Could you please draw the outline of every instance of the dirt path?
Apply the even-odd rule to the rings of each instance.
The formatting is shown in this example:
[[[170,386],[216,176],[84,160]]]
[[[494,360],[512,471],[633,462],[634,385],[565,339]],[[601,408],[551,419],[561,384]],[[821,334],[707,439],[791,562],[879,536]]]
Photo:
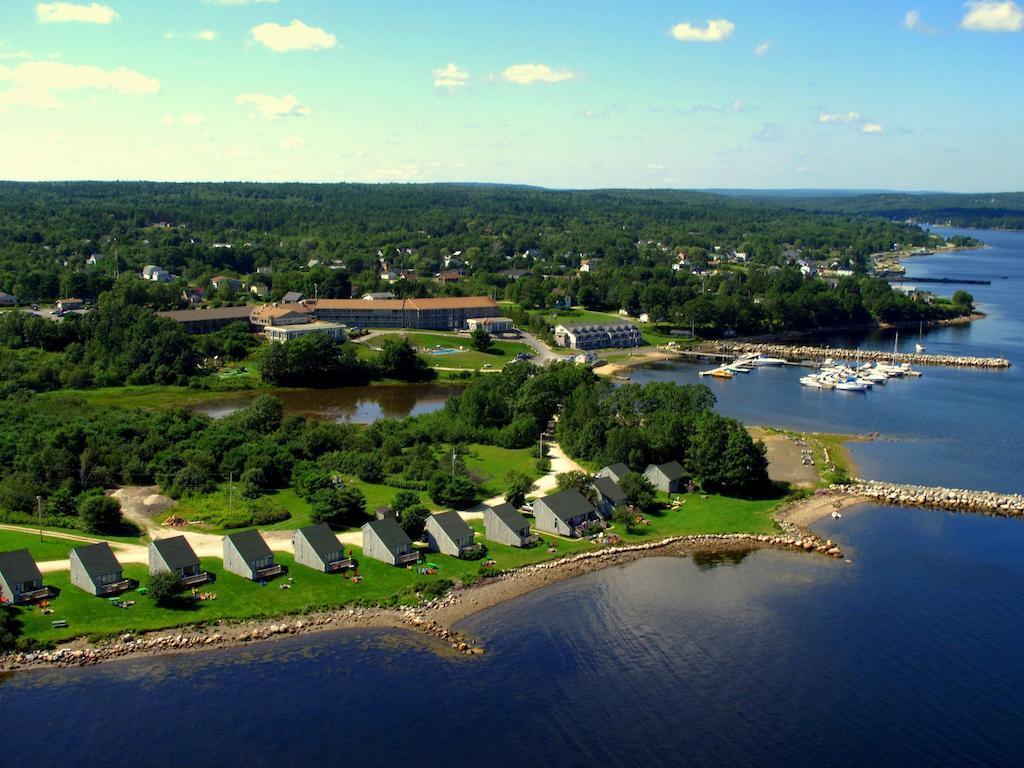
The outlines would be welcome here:
[[[748,430],[755,440],[762,440],[767,447],[768,473],[771,480],[785,482],[800,487],[814,487],[820,479],[816,465],[803,463],[803,448],[785,435],[774,433],[755,427]]]
[[[146,532],[159,528],[153,518],[157,515],[163,513],[176,504],[174,500],[160,494],[158,486],[124,486],[109,494],[120,502],[123,516],[142,530]]]

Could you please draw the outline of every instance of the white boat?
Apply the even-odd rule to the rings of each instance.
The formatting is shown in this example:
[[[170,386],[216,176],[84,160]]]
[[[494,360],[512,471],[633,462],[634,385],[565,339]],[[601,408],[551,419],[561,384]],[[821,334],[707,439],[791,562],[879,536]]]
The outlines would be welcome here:
[[[848,380],[837,381],[834,386],[836,390],[862,392],[866,392],[869,386],[862,382],[852,379],[846,379]]]
[[[780,366],[785,365],[787,361],[783,359],[761,356],[759,355],[751,360],[751,363],[755,366]]]
[[[834,386],[832,382],[816,375],[809,375],[800,378],[801,385],[817,389],[832,389]]]
[[[915,350],[917,354],[921,354],[925,352],[926,348],[923,342],[923,321],[919,327],[919,337],[917,342],[915,346]]]

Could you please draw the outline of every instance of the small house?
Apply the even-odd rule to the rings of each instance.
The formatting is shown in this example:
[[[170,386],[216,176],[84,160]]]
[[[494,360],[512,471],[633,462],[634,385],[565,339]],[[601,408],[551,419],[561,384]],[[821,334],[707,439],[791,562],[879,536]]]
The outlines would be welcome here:
[[[293,543],[295,562],[325,573],[337,572],[354,566],[353,560],[345,555],[343,546],[328,524],[323,523],[298,529],[293,535]]]
[[[607,477],[595,477],[592,484],[597,496],[597,506],[603,517],[609,517],[617,506],[627,505],[627,496],[617,482]]]
[[[137,582],[124,578],[122,567],[114,555],[108,543],[102,542],[96,544],[74,548],[70,552],[70,579],[72,584],[93,595],[102,596],[116,594],[135,587]]]
[[[474,533],[472,529],[462,518],[457,511],[447,511],[442,513],[432,515],[427,519],[425,529],[428,545],[431,550],[457,557],[461,557],[474,551],[479,548],[474,542]]]
[[[483,519],[486,538],[493,541],[515,547],[526,547],[536,543],[538,536],[531,534],[529,522],[510,503],[503,503],[485,510]]]
[[[12,294],[0,291],[0,307],[13,307],[17,305],[17,298]]]
[[[281,303],[291,304],[292,303],[298,303],[304,300],[306,296],[302,293],[297,291],[289,291],[284,294],[281,299]]]
[[[233,292],[238,292],[242,287],[242,282],[237,278],[221,275],[211,277],[211,285],[216,290],[220,290],[224,288]]]
[[[384,519],[371,521],[362,526],[364,555],[397,566],[403,566],[418,562],[419,554],[415,551],[411,540],[395,519]]]
[[[570,537],[580,537],[592,528],[601,527],[601,522],[598,514],[593,505],[577,490],[571,488],[536,500],[533,504],[536,527],[540,530]]]
[[[284,573],[284,567],[274,562],[274,555],[259,531],[253,529],[227,535],[223,540],[224,570],[254,581],[269,579]]]
[[[199,559],[192,547],[183,535],[154,540],[148,545],[149,574],[153,575],[162,572],[173,572],[186,587],[194,587],[212,581],[212,575],[203,570]]]
[[[42,576],[28,549],[21,549],[16,551],[0,552],[0,603],[25,604],[50,597],[52,592],[42,584]]]
[[[83,309],[84,305],[83,299],[75,298],[65,298],[57,301],[56,303],[56,307],[59,312],[68,312]]]
[[[631,471],[629,467],[623,463],[619,462],[604,467],[597,473],[597,477],[602,478],[608,478],[617,483],[621,482],[624,477]]]
[[[689,478],[685,470],[678,461],[673,460],[659,465],[649,465],[644,472],[644,476],[657,489],[664,492],[673,493],[684,492],[686,484]]]
[[[380,520],[389,519],[398,520],[398,515],[391,507],[385,506],[381,506],[374,509],[374,515],[375,519]]]

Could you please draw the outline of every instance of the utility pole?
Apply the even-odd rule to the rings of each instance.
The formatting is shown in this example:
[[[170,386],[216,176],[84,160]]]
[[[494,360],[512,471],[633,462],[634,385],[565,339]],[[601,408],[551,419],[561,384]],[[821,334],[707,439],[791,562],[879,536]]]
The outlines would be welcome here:
[[[37,507],[37,515],[39,526],[39,530],[40,542],[44,541],[43,540],[42,505],[42,499],[41,495],[36,495]]]
[[[230,472],[229,475],[229,514],[233,509],[233,472]]]
[[[456,451],[456,447],[453,443],[452,452],[452,473],[451,471],[452,478],[454,478],[457,452]]]

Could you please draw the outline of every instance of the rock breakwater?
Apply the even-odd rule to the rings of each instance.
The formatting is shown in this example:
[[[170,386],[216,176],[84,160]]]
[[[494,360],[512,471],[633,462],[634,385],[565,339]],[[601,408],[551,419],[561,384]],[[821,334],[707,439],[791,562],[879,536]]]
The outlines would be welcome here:
[[[848,484],[829,486],[829,492],[863,497],[881,503],[893,505],[926,507],[958,512],[1005,516],[1024,516],[1024,496],[1017,494],[1002,494],[996,492],[899,484],[861,480],[857,479]]]
[[[993,369],[1005,369],[1011,366],[1010,360],[1003,358],[945,355],[921,353],[894,352],[878,350],[868,350],[765,343],[735,342],[725,342],[717,345],[718,351],[727,354],[759,353],[768,356],[785,358],[792,361],[834,359],[909,363],[921,365],[947,367],[963,367]]]

